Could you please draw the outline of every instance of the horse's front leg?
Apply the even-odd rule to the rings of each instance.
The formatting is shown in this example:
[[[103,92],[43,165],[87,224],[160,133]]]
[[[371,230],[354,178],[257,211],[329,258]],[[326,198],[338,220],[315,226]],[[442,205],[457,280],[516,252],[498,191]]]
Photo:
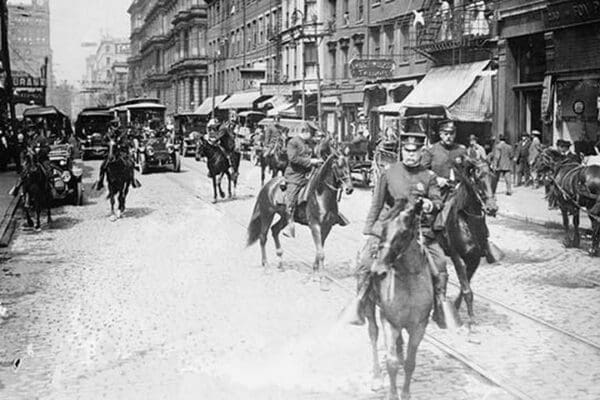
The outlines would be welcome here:
[[[589,254],[594,257],[599,255],[600,235],[600,220],[597,220],[600,216],[596,215],[590,214],[589,218],[591,223],[592,231],[592,237],[591,246],[589,250]]]
[[[221,185],[223,177],[225,173],[221,173],[218,177],[217,180],[217,184],[219,195],[222,197],[220,198],[225,198],[225,194],[223,190],[222,189]]]
[[[374,392],[380,390],[382,386],[382,373],[379,361],[378,352],[378,347],[377,345],[379,330],[376,319],[375,312],[375,304],[368,299],[365,299],[365,316],[367,320],[369,337],[370,341],[372,360],[372,379],[371,388]]]
[[[460,285],[460,292],[455,302],[455,306],[458,311],[463,297],[467,305],[467,310],[469,317],[469,325],[473,325],[475,323],[474,319],[473,304],[473,295],[468,277],[466,265],[461,258],[456,252],[451,252],[450,257],[454,265]]]
[[[110,196],[110,200],[111,212],[110,219],[113,221],[117,220],[116,219],[114,207],[115,205],[114,193],[110,193],[109,198]]]
[[[402,400],[406,400],[410,399],[410,386],[412,377],[416,364],[416,356],[419,345],[424,336],[426,328],[426,323],[422,323],[415,328],[414,331],[409,333],[409,339],[407,345],[407,354],[404,363],[404,382],[401,396]]]
[[[228,172],[226,172],[226,174],[228,181],[228,198],[232,199],[232,177],[230,173]]]
[[[324,261],[325,257],[324,253],[323,242],[322,236],[321,227],[318,222],[314,223],[310,223],[310,228],[316,250],[315,260],[313,266],[312,278],[314,282],[318,280],[320,281],[321,290],[329,290],[329,281],[326,277],[322,275],[322,270],[323,272],[325,266]]]
[[[41,227],[40,217],[41,213],[41,206],[40,204],[36,204],[35,206],[36,220],[35,229],[40,231]]]
[[[213,188],[213,203],[216,203],[218,198],[217,195],[217,179],[213,174],[212,178]]]
[[[24,197],[23,202],[23,208],[25,212],[27,222],[27,226],[31,228],[32,227],[34,226],[34,223],[31,217],[30,212],[30,207],[28,203],[30,201],[29,200],[27,193]]]
[[[278,269],[283,270],[283,252],[280,241],[279,235],[281,231],[285,228],[287,222],[287,218],[281,216],[277,223],[272,226],[271,230],[276,249],[276,253],[278,258]]]
[[[565,232],[565,236],[566,236],[563,242],[563,243],[567,248],[572,247],[572,241],[570,236],[569,223],[569,216],[567,208],[561,207],[561,214],[563,223],[563,227]]]
[[[398,343],[401,343],[401,333],[390,324],[382,315],[381,319],[383,327],[385,342],[386,354],[385,361],[390,385],[386,399],[393,400],[398,399],[397,386],[397,377],[399,368],[402,364],[403,360],[399,355],[403,350],[398,348]]]
[[[576,248],[580,247],[580,233],[579,229],[580,221],[580,214],[578,209],[577,208],[574,212],[572,219],[573,225],[573,237],[572,246]]]

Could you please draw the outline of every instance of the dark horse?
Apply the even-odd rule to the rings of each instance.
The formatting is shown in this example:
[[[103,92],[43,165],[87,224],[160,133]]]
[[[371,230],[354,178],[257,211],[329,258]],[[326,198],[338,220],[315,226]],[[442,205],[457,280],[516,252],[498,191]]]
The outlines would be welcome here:
[[[265,170],[269,168],[274,179],[280,171],[283,174],[288,164],[287,154],[284,142],[282,139],[278,139],[271,149],[264,149],[260,155],[261,179],[261,186],[264,186],[265,176]]]
[[[538,157],[539,161],[536,163],[543,178],[546,191],[546,197],[550,205],[560,208],[566,236],[564,243],[566,247],[579,247],[580,243],[579,221],[580,217],[580,209],[584,209],[590,218],[592,229],[592,241],[589,254],[596,257],[599,253],[600,231],[600,165],[582,166],[576,156],[567,156],[552,148],[547,148]],[[571,236],[569,222],[569,215],[572,215],[573,232]]]
[[[241,156],[240,152],[235,151],[231,153],[231,159],[233,164],[231,167],[227,157],[222,149],[218,145],[214,145],[208,142],[204,137],[200,137],[197,147],[195,159],[199,161],[201,157],[206,157],[208,170],[213,182],[213,190],[214,198],[213,202],[217,202],[217,188],[221,198],[225,198],[225,194],[221,187],[221,183],[223,176],[227,176],[228,180],[228,197],[232,198],[232,181],[235,190],[237,186],[237,178],[240,164]],[[230,166],[233,171],[233,177],[230,171]]]
[[[493,176],[488,164],[482,161],[478,161],[465,157],[460,164],[455,164],[456,175],[458,183],[454,190],[449,196],[444,206],[450,208],[444,228],[438,237],[441,246],[446,254],[453,262],[461,288],[460,293],[455,302],[455,308],[459,309],[463,298],[465,299],[471,325],[474,321],[473,304],[473,295],[470,285],[471,280],[479,265],[482,257],[489,256],[488,239],[489,233],[486,222],[486,214],[494,217],[498,209],[495,198],[492,192],[492,182]]]
[[[422,201],[418,201],[414,206],[407,208],[407,200],[403,199],[397,203],[390,212],[390,218],[384,227],[383,245],[378,260],[391,268],[384,278],[375,280],[374,284],[375,300],[367,303],[366,313],[373,360],[373,377],[378,381],[381,377],[381,370],[379,365],[377,341],[379,329],[375,318],[375,305],[380,306],[380,319],[384,329],[386,352],[386,365],[390,384],[387,399],[398,399],[396,381],[399,367],[404,366],[404,382],[401,394],[403,400],[410,399],[410,385],[416,362],[416,353],[425,333],[434,300],[433,284],[426,255],[420,241],[420,216],[422,208]],[[408,337],[406,358],[404,359],[402,330],[407,331]]]
[[[313,267],[313,275],[324,267],[324,254],[323,247],[327,237],[335,223],[344,226],[348,223],[340,215],[338,211],[338,205],[340,190],[344,189],[347,194],[351,194],[353,189],[348,162],[346,157],[327,143],[320,145],[324,153],[331,153],[320,167],[312,173],[307,184],[305,197],[301,192],[299,202],[295,212],[295,220],[300,223],[310,228],[316,249],[316,255]],[[247,231],[248,235],[247,245],[250,246],[260,239],[263,268],[267,268],[268,264],[265,246],[267,241],[267,233],[272,224],[275,215],[279,214],[280,218],[271,229],[276,248],[276,252],[279,259],[279,268],[282,268],[282,259],[283,253],[279,237],[280,232],[286,225],[288,218],[285,204],[283,200],[284,196],[281,186],[284,181],[284,177],[277,177],[272,179],[260,190]]]
[[[109,142],[109,150],[108,161],[106,165],[106,177],[108,184],[108,194],[107,198],[110,199],[111,211],[111,219],[116,220],[120,218],[126,207],[126,198],[134,178],[134,166],[125,159],[126,154],[115,154],[115,152],[127,151],[123,149],[117,150],[117,143],[112,138]],[[114,208],[116,195],[118,195],[118,208],[116,212]]]
[[[21,174],[22,183],[23,203],[28,226],[33,228],[34,224],[30,215],[30,208],[35,211],[36,218],[35,229],[41,230],[40,217],[42,208],[47,208],[47,223],[51,224],[51,197],[49,181],[46,173],[40,162],[37,161],[37,156],[27,151],[24,156],[24,165]]]

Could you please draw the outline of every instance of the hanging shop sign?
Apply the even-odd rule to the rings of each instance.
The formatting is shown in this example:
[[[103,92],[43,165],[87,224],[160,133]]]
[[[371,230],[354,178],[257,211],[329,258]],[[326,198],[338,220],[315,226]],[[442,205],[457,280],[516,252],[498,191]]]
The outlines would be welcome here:
[[[15,104],[33,104],[42,106],[45,105],[44,91],[42,89],[20,88],[15,88],[13,96],[13,100]]]
[[[359,78],[363,77],[368,78],[382,78],[391,77],[395,64],[393,60],[389,59],[355,59],[350,62],[350,71],[353,78]]]

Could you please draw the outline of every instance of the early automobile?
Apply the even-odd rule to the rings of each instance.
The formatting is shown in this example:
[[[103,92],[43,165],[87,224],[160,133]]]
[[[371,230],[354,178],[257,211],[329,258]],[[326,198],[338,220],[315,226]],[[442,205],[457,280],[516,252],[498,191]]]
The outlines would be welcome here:
[[[137,151],[137,158],[139,169],[142,174],[148,173],[151,168],[165,167],[170,166],[174,172],[180,172],[181,168],[181,156],[174,142],[174,138],[165,131],[156,131],[150,130],[140,141]]]
[[[75,205],[79,205],[83,204],[83,198],[82,169],[73,163],[73,150],[72,146],[69,142],[72,132],[71,123],[68,117],[53,106],[41,107],[30,108],[24,111],[24,119],[33,123],[48,140],[50,149],[49,154],[49,158],[51,170],[49,175],[51,194],[54,200],[66,200]]]
[[[186,114],[178,114],[174,116],[175,128],[174,126],[175,144],[179,146],[182,156],[185,157],[189,155],[194,155],[196,150],[197,144],[200,136],[206,132],[206,127],[208,120],[207,116],[190,113]]]
[[[113,118],[113,115],[108,108],[86,108],[80,112],[75,124],[75,132],[80,144],[80,154],[83,161],[92,157],[105,157],[108,153],[108,144],[105,140],[105,136],[110,126],[110,122]]]

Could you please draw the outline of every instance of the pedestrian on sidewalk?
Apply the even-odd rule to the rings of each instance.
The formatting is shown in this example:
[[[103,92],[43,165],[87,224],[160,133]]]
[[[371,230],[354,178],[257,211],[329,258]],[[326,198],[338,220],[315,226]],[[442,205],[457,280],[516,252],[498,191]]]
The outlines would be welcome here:
[[[499,179],[503,176],[505,180],[507,189],[506,195],[510,196],[512,194],[511,179],[511,161],[513,158],[513,149],[510,145],[506,143],[504,136],[500,136],[498,142],[495,146],[492,154],[491,163],[491,168],[495,174],[492,184],[492,190],[495,195]]]
[[[529,170],[531,175],[528,179],[529,179],[533,182],[536,189],[539,187],[540,183],[540,177],[539,177],[535,167],[535,162],[542,150],[541,137],[541,133],[537,130],[533,130],[531,144],[529,150],[528,162],[529,166]]]
[[[527,185],[529,184],[529,151],[531,143],[528,133],[524,133],[521,137],[521,141],[518,143],[516,152],[514,156],[514,161],[516,164],[516,173],[517,175],[516,186]]]
[[[469,146],[467,152],[468,156],[473,159],[480,161],[486,161],[486,152],[483,146],[480,145],[477,140],[477,136],[472,133],[469,137]]]

